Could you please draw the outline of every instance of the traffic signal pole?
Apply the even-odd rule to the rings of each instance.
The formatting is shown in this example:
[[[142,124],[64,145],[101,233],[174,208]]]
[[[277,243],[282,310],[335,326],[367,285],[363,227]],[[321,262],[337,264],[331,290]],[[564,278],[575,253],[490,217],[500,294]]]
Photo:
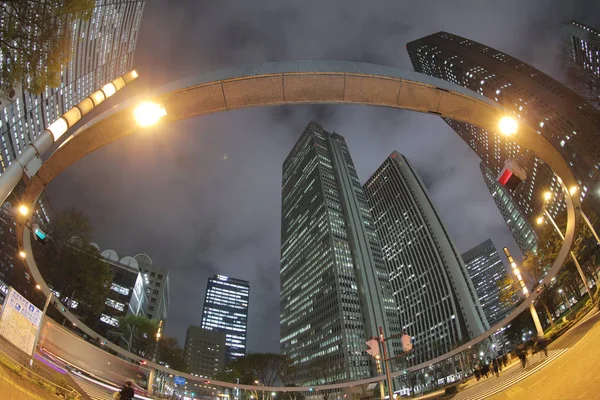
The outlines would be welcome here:
[[[380,325],[379,330],[380,335],[379,339],[383,349],[383,360],[385,363],[385,368],[387,380],[388,388],[388,395],[390,400],[392,400],[394,391],[393,386],[392,377],[391,379],[390,359],[388,356],[387,346],[385,342],[387,340],[384,336],[384,332],[382,327]]]

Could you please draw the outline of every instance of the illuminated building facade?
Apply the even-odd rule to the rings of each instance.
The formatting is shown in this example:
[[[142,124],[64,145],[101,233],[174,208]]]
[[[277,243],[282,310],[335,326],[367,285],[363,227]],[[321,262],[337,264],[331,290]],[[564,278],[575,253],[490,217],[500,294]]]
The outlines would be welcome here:
[[[529,65],[502,52],[474,41],[445,32],[439,32],[406,44],[413,67],[417,71],[461,85],[497,102],[512,112],[515,116],[533,127],[559,151],[572,168],[579,185],[578,194],[586,209],[600,209],[600,187],[600,112],[563,84]],[[498,174],[508,159],[518,160],[528,175],[521,185],[511,192],[517,205],[531,222],[541,213],[544,202],[543,193],[549,189],[555,194],[546,209],[554,216],[565,207],[559,183],[548,167],[533,155],[494,132],[489,132],[465,123],[447,120],[450,125],[477,154],[494,174]]]
[[[574,63],[595,75],[600,77],[600,31],[592,28],[576,21],[572,21],[564,25],[566,30],[570,36],[571,45]]]
[[[298,372],[298,381],[311,384],[336,382],[370,377],[375,371],[371,356],[367,355],[365,342],[378,334],[378,326],[384,327],[386,335],[400,333],[400,325],[386,267],[365,196],[344,138],[338,134],[325,131],[320,125],[311,121],[283,163],[282,194],[280,324],[280,344],[282,353],[290,357]],[[328,365],[328,376],[318,379],[309,371],[317,365]],[[392,355],[398,347],[394,342],[391,347]]]
[[[221,275],[215,275],[208,280],[201,322],[201,328],[207,330],[221,332],[226,335],[225,362],[227,363],[245,355],[246,345],[249,298],[249,293],[250,289],[248,281],[236,279]]]
[[[132,69],[134,53],[145,1],[131,0],[98,0],[89,21],[80,20],[73,22],[71,44],[72,57],[63,69],[60,86],[56,88],[47,88],[41,95],[34,95],[16,87],[11,93],[0,96],[0,175],[35,138],[52,122],[76,104],[104,85]]]
[[[523,255],[530,251],[537,252],[538,237],[532,225],[521,211],[513,198],[507,190],[498,182],[496,174],[482,162],[480,168],[486,185],[488,189],[520,250]]]
[[[497,285],[508,275],[501,258],[491,239],[488,239],[462,255],[463,260],[467,269],[481,305],[490,326],[500,321],[512,311],[512,307],[508,307],[500,302],[500,287]]]
[[[375,228],[382,246],[383,255],[389,274],[402,328],[413,338],[414,348],[408,358],[414,365],[434,358],[455,348],[461,341],[478,336],[488,328],[485,316],[479,303],[477,295],[464,264],[429,197],[424,185],[411,165],[403,155],[393,152],[366,182],[364,186]]]
[[[187,330],[184,349],[184,359],[189,373],[204,378],[213,378],[216,374],[224,369],[225,363],[226,333],[204,329],[197,326],[190,326]]]
[[[139,270],[142,275],[144,282],[145,289],[148,300],[148,306],[146,312],[146,316],[151,319],[166,320],[170,305],[170,278],[168,270],[157,266],[153,264],[151,258],[146,254],[141,253],[134,257],[138,263]]]

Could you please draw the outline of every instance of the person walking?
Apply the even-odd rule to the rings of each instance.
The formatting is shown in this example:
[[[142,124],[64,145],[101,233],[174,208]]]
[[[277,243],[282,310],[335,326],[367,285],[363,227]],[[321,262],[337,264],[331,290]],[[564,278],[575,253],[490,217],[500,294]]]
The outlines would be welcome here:
[[[113,398],[115,400],[133,400],[135,393],[132,387],[132,383],[128,380],[123,387],[119,392],[114,393]]]
[[[537,341],[537,346],[538,352],[543,351],[543,352],[546,358],[548,356],[547,341],[545,337],[544,336],[540,336]]]
[[[498,360],[498,358],[495,358],[492,363],[494,373],[498,378],[500,374],[500,364]]]
[[[502,357],[502,363],[504,367],[507,367],[508,363],[509,359],[508,361],[508,356],[505,352]]]

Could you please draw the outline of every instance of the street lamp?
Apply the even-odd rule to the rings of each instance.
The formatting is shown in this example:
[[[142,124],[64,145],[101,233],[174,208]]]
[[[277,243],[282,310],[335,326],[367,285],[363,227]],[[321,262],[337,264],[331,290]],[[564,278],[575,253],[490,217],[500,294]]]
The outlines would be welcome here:
[[[501,133],[502,134],[506,136],[511,136],[515,135],[518,131],[518,123],[515,118],[509,116],[505,116],[500,119],[499,124],[499,129]]]
[[[544,194],[545,203],[544,201],[543,216],[537,217],[537,223],[540,224],[544,221],[544,215],[546,216],[553,226],[555,230],[563,242],[565,238],[562,232],[551,215],[547,210],[545,204],[552,196],[549,191]],[[587,280],[579,263],[573,251],[570,251],[570,255],[582,280],[590,299],[594,299],[587,283]],[[572,187],[570,192],[575,188],[575,192],[577,187]]]
[[[25,205],[20,205],[18,209],[19,213],[24,216],[27,216],[29,213],[29,208]]]
[[[137,106],[133,112],[135,120],[140,127],[145,127],[153,125],[158,122],[160,118],[164,117],[167,113],[165,109],[162,105],[156,103],[150,102],[144,102]]]
[[[25,251],[21,250],[19,253],[19,256],[24,259],[25,259],[27,255]]]

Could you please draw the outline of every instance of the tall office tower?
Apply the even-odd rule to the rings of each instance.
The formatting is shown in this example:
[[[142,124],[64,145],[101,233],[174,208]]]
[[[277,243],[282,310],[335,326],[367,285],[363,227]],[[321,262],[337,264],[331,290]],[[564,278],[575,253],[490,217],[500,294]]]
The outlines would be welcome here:
[[[403,329],[413,337],[413,353],[409,357],[412,363],[424,362],[451,350],[463,340],[475,337],[484,332],[488,325],[467,271],[458,253],[426,191],[425,187],[413,168],[404,156],[394,151],[365,183],[364,188],[377,234],[381,242],[384,258],[389,274]]]
[[[166,320],[170,305],[170,284],[169,271],[153,264],[151,258],[146,254],[139,254],[133,257],[138,262],[138,266],[144,280],[146,293],[148,298],[147,317],[159,320]]]
[[[600,31],[587,26],[576,21],[572,21],[565,24],[565,28],[570,37],[573,59],[574,63],[595,75],[600,77]]]
[[[520,250],[523,255],[530,251],[537,252],[538,237],[533,227],[524,214],[523,214],[513,198],[505,187],[498,182],[496,174],[481,161],[480,167],[484,180],[488,189]]]
[[[387,335],[400,332],[396,309],[380,247],[364,194],[344,138],[336,133],[331,134],[315,123],[311,121],[283,163],[282,192],[281,262],[280,267],[281,285],[280,344],[282,353],[289,356],[297,368],[299,382],[324,383],[323,377],[317,377],[310,371],[317,365],[327,365],[330,370],[326,382],[336,382],[370,377],[374,371],[371,358],[366,352],[365,341],[378,334],[378,326],[383,327]],[[398,351],[394,342],[391,352]]]
[[[204,378],[213,378],[216,374],[224,369],[225,363],[226,334],[222,332],[218,332],[211,330],[207,330],[197,326],[189,326],[186,335],[184,350],[184,360],[188,368],[188,372]]]
[[[600,111],[588,104],[578,95],[561,83],[529,65],[506,54],[477,42],[444,32],[440,32],[406,44],[414,70],[456,83],[479,93],[497,102],[513,112],[515,116],[533,127],[560,152],[569,163],[579,184],[578,192],[585,208],[600,209],[600,196],[596,194],[588,196],[588,191],[595,190],[600,180]],[[546,209],[555,216],[565,206],[559,183],[546,164],[495,132],[489,132],[467,124],[448,120],[448,122],[495,174],[500,173],[507,159],[517,159],[526,171],[526,177],[519,187],[511,191],[520,209],[531,222],[541,213],[544,204],[543,193],[550,189],[555,195]]]
[[[221,275],[215,275],[208,280],[201,322],[201,326],[203,329],[221,332],[226,334],[226,339],[225,362],[227,363],[245,355],[246,345],[250,282]]]
[[[506,277],[507,273],[501,258],[491,239],[488,239],[462,255],[463,259],[478,296],[481,305],[488,321],[491,326],[500,321],[512,311],[512,307],[508,307],[500,302],[500,287],[497,285]]]
[[[76,104],[104,85],[132,69],[134,52],[145,1],[131,0],[104,0],[97,2],[91,17],[87,22],[82,20],[74,22],[71,48],[73,57],[63,68],[60,86],[56,88],[47,88],[41,95],[34,95],[17,88],[9,97],[0,99],[0,175],[9,165],[48,125]]]

